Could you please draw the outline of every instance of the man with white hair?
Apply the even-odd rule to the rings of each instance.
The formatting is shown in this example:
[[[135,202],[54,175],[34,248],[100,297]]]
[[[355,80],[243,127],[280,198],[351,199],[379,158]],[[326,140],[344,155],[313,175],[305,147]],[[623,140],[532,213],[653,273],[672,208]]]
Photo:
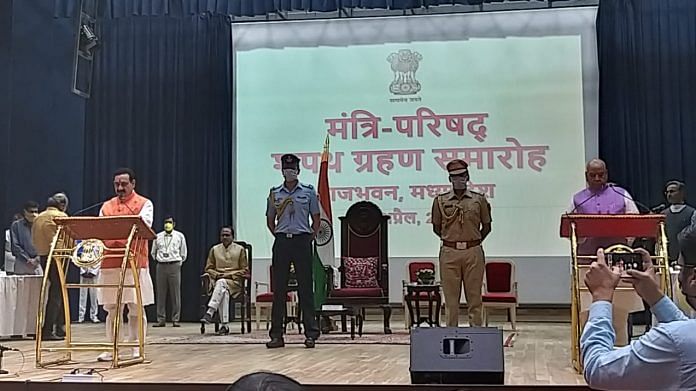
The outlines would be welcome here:
[[[56,193],[47,200],[47,208],[37,216],[32,225],[32,240],[42,266],[46,271],[48,257],[53,239],[57,231],[57,226],[54,219],[58,217],[67,217],[66,211],[68,206],[68,197],[63,193]],[[65,324],[62,293],[57,266],[53,265],[48,272],[48,278],[50,283],[47,300],[46,309],[46,315],[44,321],[42,334],[44,340],[59,340],[64,338],[65,334],[64,324]]]

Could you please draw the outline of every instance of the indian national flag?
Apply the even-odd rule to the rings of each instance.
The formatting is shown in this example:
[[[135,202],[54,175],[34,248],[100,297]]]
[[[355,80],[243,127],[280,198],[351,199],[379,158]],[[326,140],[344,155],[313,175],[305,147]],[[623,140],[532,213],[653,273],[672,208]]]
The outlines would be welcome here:
[[[327,293],[326,290],[327,276],[323,266],[333,266],[335,257],[334,252],[334,238],[332,221],[331,198],[328,177],[329,149],[329,139],[327,135],[321,159],[321,162],[317,190],[319,199],[321,222],[320,228],[315,243],[314,261],[313,268],[314,282],[315,308],[319,309],[325,301]]]

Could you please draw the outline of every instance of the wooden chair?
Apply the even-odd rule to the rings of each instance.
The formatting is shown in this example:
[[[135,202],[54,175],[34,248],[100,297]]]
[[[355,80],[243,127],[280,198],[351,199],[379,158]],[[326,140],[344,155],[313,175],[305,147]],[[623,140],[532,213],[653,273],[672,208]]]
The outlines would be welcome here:
[[[406,301],[406,287],[405,287],[407,283],[413,283],[417,282],[418,278],[418,271],[422,269],[430,269],[437,272],[436,264],[432,261],[422,260],[413,260],[408,262],[406,266],[407,272],[408,280],[402,280],[403,289],[402,296],[402,302],[404,313],[404,321],[406,330],[410,329],[410,315]],[[425,302],[421,305],[428,305]]]
[[[488,326],[488,309],[493,308],[502,308],[507,310],[513,330],[516,330],[516,310],[518,303],[517,283],[515,272],[515,264],[509,260],[489,260],[485,266],[485,274],[482,299],[482,309],[485,326]]]
[[[266,324],[266,329],[268,329],[271,318],[272,305],[273,299],[273,281],[272,264],[269,268],[269,283],[255,281],[255,291],[254,293],[256,301],[255,306],[255,314],[256,330],[260,330],[260,323],[262,319]],[[285,322],[286,326],[289,322],[292,328],[292,322],[288,321],[298,319],[297,308],[297,292],[288,290],[286,301],[286,311],[287,317]],[[259,287],[264,287],[266,292],[259,292]],[[291,283],[294,278],[292,272],[289,278]]]
[[[390,323],[391,309],[389,305],[388,274],[388,218],[373,202],[361,201],[351,206],[345,216],[341,217],[341,265],[339,269],[341,276],[340,287],[334,288],[332,283],[327,285],[327,297],[326,304],[341,305],[352,308],[355,312],[358,325],[358,334],[362,335],[362,328],[365,316],[365,307],[377,307],[383,309],[384,319],[384,334],[391,334]],[[333,282],[333,272],[329,268],[327,281]],[[341,329],[346,330],[345,321]]]
[[[241,325],[241,333],[251,332],[251,274],[253,261],[251,244],[241,241],[234,242],[244,247],[247,253],[247,257],[249,270],[243,281],[242,293],[236,298],[229,297],[229,306],[230,322],[240,321]],[[205,314],[210,297],[209,293],[214,285],[215,281],[207,274],[201,274],[201,287],[200,306],[201,318]],[[220,322],[219,311],[213,316],[215,332],[219,332]],[[236,320],[235,310],[238,303],[240,306],[240,318]],[[206,324],[201,321],[200,333],[204,335]]]

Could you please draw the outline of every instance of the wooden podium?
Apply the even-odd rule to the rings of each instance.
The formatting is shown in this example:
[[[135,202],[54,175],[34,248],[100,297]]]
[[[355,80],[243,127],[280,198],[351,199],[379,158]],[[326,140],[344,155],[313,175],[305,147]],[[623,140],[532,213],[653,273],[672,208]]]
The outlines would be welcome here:
[[[112,217],[66,217],[54,219],[58,227],[52,242],[45,269],[38,311],[36,333],[36,367],[43,367],[71,362],[73,351],[101,351],[112,350],[112,368],[144,362],[144,321],[137,256],[147,244],[147,241],[155,238],[155,234],[142,220],[139,216],[114,216]],[[114,329],[114,341],[100,342],[73,342],[70,317],[70,309],[68,297],[68,289],[78,289],[82,287],[113,288],[117,289],[117,308],[121,308],[124,288],[134,288],[138,307],[139,336],[137,342],[119,342],[122,311],[117,311],[113,325],[106,325]],[[57,267],[61,287],[66,326],[66,336],[63,346],[46,346],[42,338],[42,326],[44,321],[49,270]],[[78,267],[87,267],[99,265],[105,258],[114,258],[121,259],[119,284],[94,284],[90,285],[67,283],[66,278],[66,271],[70,261]],[[129,348],[139,347],[139,357],[124,360],[119,360],[119,350],[124,347]],[[44,361],[41,355],[45,352],[64,352],[64,357],[51,361]],[[103,241],[125,241],[124,247],[106,247]],[[132,285],[124,283],[127,273],[132,273],[134,283]]]
[[[598,215],[566,214],[561,216],[560,237],[570,238],[571,250],[571,350],[573,367],[581,374],[583,370],[580,354],[580,337],[582,333],[580,321],[581,306],[580,301],[580,291],[587,291],[583,281],[580,281],[580,268],[589,268],[589,265],[580,265],[578,259],[596,260],[596,255],[578,255],[578,238],[646,237],[645,238],[656,238],[656,256],[650,257],[654,260],[656,271],[660,274],[661,286],[664,292],[670,297],[672,292],[667,249],[667,240],[665,232],[665,216],[660,214],[642,215],[633,214],[623,215]],[[629,288],[617,287],[616,290],[633,290]]]

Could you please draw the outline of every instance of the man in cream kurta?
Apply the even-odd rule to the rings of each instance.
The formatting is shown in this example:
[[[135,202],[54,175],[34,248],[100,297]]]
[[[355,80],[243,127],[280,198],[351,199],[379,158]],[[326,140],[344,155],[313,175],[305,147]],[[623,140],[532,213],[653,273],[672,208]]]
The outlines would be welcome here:
[[[210,249],[204,272],[211,280],[212,292],[208,292],[211,297],[208,304],[208,309],[201,321],[208,323],[212,322],[212,317],[216,311],[220,311],[220,315],[222,326],[219,333],[224,335],[230,333],[227,324],[229,320],[229,297],[235,298],[242,294],[243,282],[249,272],[246,249],[242,246],[233,242],[234,238],[234,230],[230,227],[222,227],[220,234],[221,242]]]
[[[130,168],[123,168],[115,171],[113,178],[114,189],[117,196],[104,203],[100,211],[100,216],[139,216],[151,228],[153,221],[154,207],[152,202],[134,191],[136,183],[135,173]],[[154,303],[154,294],[153,285],[149,271],[149,263],[147,243],[135,257],[139,268],[139,277],[142,305],[146,306]],[[99,304],[103,305],[107,314],[106,323],[106,333],[108,341],[113,341],[114,337],[113,333],[116,311],[123,311],[123,308],[117,309],[117,288],[98,288],[97,293]],[[134,288],[124,288],[122,302],[128,306],[128,334],[125,340],[132,341],[137,341],[139,333],[137,317],[138,311],[136,294]],[[101,284],[119,284],[120,275],[121,259],[113,258],[106,258],[102,262],[99,280]],[[125,239],[115,241],[105,241],[106,247],[125,247]],[[104,352],[98,356],[98,361],[112,361],[112,356],[110,352]],[[134,281],[131,273],[126,273],[124,285],[133,285]],[[140,357],[140,351],[136,346],[133,350],[133,357]],[[147,321],[145,317],[143,324],[145,333]]]

